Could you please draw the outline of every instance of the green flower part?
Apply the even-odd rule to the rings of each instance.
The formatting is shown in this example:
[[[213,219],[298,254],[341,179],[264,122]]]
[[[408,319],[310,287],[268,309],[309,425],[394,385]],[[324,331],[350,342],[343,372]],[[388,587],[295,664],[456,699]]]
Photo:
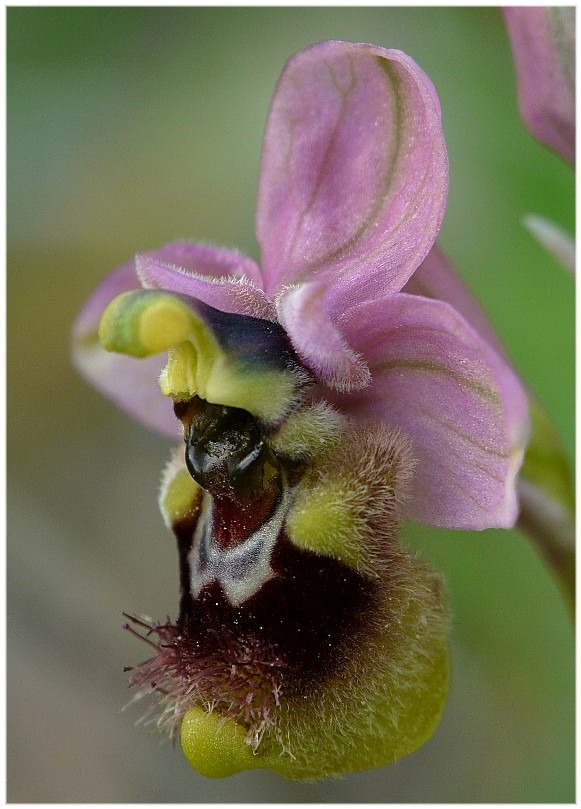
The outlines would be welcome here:
[[[160,378],[160,392],[177,400],[189,399],[196,394],[211,402],[242,407],[268,422],[279,420],[293,401],[297,387],[305,376],[300,366],[291,359],[291,351],[283,331],[274,324],[264,320],[223,313],[198,301],[161,291],[147,290],[131,290],[113,299],[104,312],[99,328],[99,340],[107,350],[143,359],[168,350],[168,362]]]

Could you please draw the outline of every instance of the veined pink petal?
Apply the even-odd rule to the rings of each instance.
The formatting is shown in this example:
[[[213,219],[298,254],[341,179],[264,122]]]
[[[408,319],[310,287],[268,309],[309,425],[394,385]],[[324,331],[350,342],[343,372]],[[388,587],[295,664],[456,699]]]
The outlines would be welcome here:
[[[501,342],[487,316],[474,296],[448,261],[438,246],[435,245],[404,288],[404,292],[441,300],[450,304],[486,342],[496,352],[489,355],[489,360],[496,371],[496,377],[501,386],[503,399],[511,405],[507,410],[508,419],[507,423],[511,446],[520,446],[526,444],[529,426],[529,421],[526,391],[517,374],[511,371],[511,363]],[[508,485],[512,485],[514,478],[522,459],[519,455],[515,455],[516,467],[511,469]]]
[[[222,311],[251,316],[270,320],[274,319],[274,307],[267,299],[259,285],[261,280],[260,270],[254,261],[233,251],[215,247],[184,242],[169,244],[158,250],[136,255],[137,274],[143,288],[163,289],[192,297]]]
[[[161,394],[158,381],[161,372],[167,360],[164,354],[146,359],[137,359],[104,350],[98,340],[98,325],[104,310],[113,298],[125,291],[141,287],[135,271],[135,261],[125,264],[109,275],[90,297],[74,324],[72,353],[75,364],[82,375],[96,388],[123,409],[148,427],[176,439],[180,436],[179,424],[173,413],[172,401]]]
[[[270,298],[284,285],[314,280],[333,289],[327,303],[332,312],[340,312],[348,305],[399,290],[433,245],[443,216],[447,191],[447,158],[441,126],[439,104],[432,82],[412,60],[401,52],[364,44],[324,42],[305,49],[290,59],[278,83],[271,107],[265,135],[257,215],[257,235],[262,248],[264,288]]]
[[[522,461],[527,434],[527,405],[522,387],[511,370],[450,305],[443,302],[403,293],[360,305],[348,313],[340,324],[346,338],[369,363],[373,378],[371,387],[341,399],[340,406],[361,417],[380,418],[399,427],[413,439],[418,462],[414,479],[414,493],[408,514],[414,520],[443,527],[476,530],[491,527],[512,527],[518,512],[514,480]]]
[[[444,255],[438,245],[435,245],[407,283],[402,291],[408,293],[445,301],[452,305],[464,318],[488,343],[501,357],[506,358],[504,347],[495,332],[487,316],[474,296]]]
[[[511,43],[516,70],[521,114],[526,125],[535,137],[571,163],[575,163],[575,7],[513,7],[504,9],[504,15]]]
[[[369,384],[371,376],[365,361],[350,348],[332,323],[326,308],[325,289],[312,282],[283,290],[276,300],[276,304],[279,321],[289,336],[295,350],[305,365],[315,372],[318,378],[326,384],[344,392],[363,387]]]

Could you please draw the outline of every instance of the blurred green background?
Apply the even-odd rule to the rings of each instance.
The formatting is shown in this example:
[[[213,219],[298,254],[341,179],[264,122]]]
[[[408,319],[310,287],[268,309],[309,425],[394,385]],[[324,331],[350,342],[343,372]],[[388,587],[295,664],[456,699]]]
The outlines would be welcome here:
[[[69,334],[72,321],[92,289],[107,272],[134,254],[179,238],[211,241],[258,257],[253,221],[262,132],[270,96],[286,58],[312,42],[330,38],[372,42],[406,51],[429,73],[439,92],[450,159],[450,195],[440,242],[488,311],[522,374],[542,399],[572,455],[574,435],[574,295],[572,278],[523,230],[521,216],[535,211],[573,231],[574,181],[572,170],[530,138],[519,120],[509,46],[499,10],[471,8],[8,8],[9,464],[9,513],[8,800],[12,802],[570,802],[574,800],[574,635],[553,581],[519,532],[451,533],[409,525],[405,535],[447,575],[453,620],[451,643],[453,671],[449,703],[437,734],[420,751],[390,767],[318,784],[295,784],[269,772],[244,773],[224,781],[209,781],[191,770],[180,752],[134,724],[140,708],[119,712],[129,698],[122,666],[145,658],[146,649],[121,629],[123,609],[163,618],[177,608],[177,557],[157,510],[156,495],[160,471],[170,451],[166,442],[130,421],[80,380],[69,363]]]

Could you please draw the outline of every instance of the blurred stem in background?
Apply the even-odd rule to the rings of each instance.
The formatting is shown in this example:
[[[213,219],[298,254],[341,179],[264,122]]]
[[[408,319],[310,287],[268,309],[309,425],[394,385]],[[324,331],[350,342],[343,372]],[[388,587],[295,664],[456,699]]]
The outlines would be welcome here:
[[[556,432],[543,408],[537,400],[531,397],[529,401],[531,420],[531,437],[518,484],[518,490],[521,510],[518,525],[530,538],[557,581],[573,619],[575,606],[575,502],[572,475],[564,449]]]

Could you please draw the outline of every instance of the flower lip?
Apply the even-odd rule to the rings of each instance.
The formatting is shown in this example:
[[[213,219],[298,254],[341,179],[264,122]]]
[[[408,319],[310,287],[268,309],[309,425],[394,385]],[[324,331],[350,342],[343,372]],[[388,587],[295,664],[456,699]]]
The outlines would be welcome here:
[[[222,776],[250,766],[270,766],[295,779],[353,770],[351,744],[378,744],[377,764],[408,752],[417,744],[417,732],[395,728],[378,734],[365,730],[392,721],[382,715],[419,698],[422,706],[401,720],[429,733],[445,694],[445,622],[440,592],[425,569],[407,555],[397,542],[397,528],[414,464],[408,440],[397,431],[379,426],[362,434],[343,420],[336,421],[336,439],[313,448],[312,453],[296,456],[288,442],[322,411],[306,403],[290,414],[285,425],[297,422],[280,443],[274,434],[261,433],[281,467],[270,479],[264,502],[253,492],[250,501],[184,484],[183,470],[173,465],[165,477],[163,503],[173,502],[171,523],[178,540],[182,597],[178,623],[132,622],[154,638],[155,656],[132,672],[131,683],[159,700],[160,724],[172,732],[182,721],[182,744],[189,761],[202,772]],[[175,408],[187,431],[210,432],[221,448],[236,453],[239,441],[228,439],[233,425],[256,435],[248,415],[209,406],[203,402],[178,402]],[[353,553],[347,554],[324,533],[339,504]],[[311,749],[321,749],[330,732],[335,740],[321,765]],[[331,718],[337,704],[346,705],[346,716],[340,720]],[[425,705],[419,696],[436,675]],[[405,697],[396,695],[405,669]],[[351,683],[356,682],[363,696],[355,700]],[[209,749],[222,763],[210,767]],[[220,743],[215,728],[224,728]]]

